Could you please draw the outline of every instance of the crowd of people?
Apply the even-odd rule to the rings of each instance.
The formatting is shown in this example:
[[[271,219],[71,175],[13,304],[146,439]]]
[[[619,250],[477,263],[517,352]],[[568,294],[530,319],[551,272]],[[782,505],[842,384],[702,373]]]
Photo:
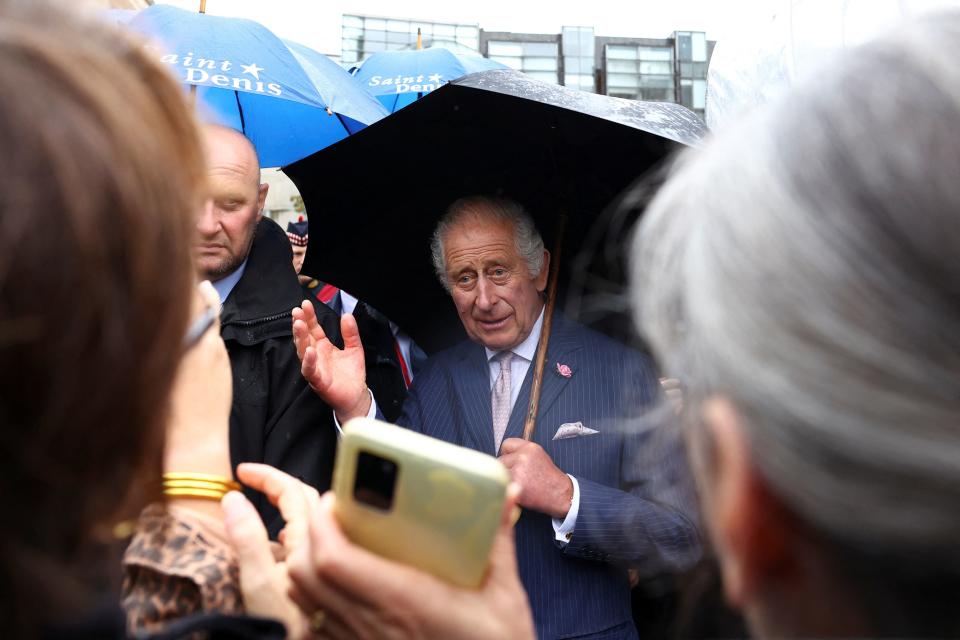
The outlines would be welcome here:
[[[651,354],[642,354],[544,307],[551,255],[521,202],[469,192],[451,204],[424,245],[466,331],[463,343],[429,357],[374,307],[301,272],[306,226],[283,229],[262,214],[266,195],[255,146],[236,130],[198,122],[185,94],[137,41],[104,25],[41,3],[0,0],[0,446],[6,524],[0,540],[0,616],[10,637],[437,638],[637,638],[630,589],[668,578],[675,584],[704,561],[719,567],[724,596],[755,636],[960,636],[955,604],[960,579],[960,337],[960,182],[960,77],[951,56],[960,52],[960,12],[924,17],[851,51],[834,67],[677,157],[630,244],[631,300]],[[378,417],[430,436],[497,457],[512,477],[484,580],[477,589],[461,588],[356,546],[339,527],[330,479],[340,425],[359,416]],[[539,338],[549,334],[536,433],[522,438]],[[667,401],[660,376],[670,376],[683,404]]]

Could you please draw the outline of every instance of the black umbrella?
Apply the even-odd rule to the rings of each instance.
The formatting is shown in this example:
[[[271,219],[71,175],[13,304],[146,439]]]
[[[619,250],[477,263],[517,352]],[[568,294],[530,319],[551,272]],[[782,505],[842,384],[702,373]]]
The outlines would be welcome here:
[[[438,218],[453,200],[469,194],[497,194],[517,200],[533,215],[548,247],[554,250],[556,220],[561,211],[568,216],[560,275],[562,303],[566,281],[584,282],[593,277],[583,269],[597,266],[599,255],[584,259],[583,244],[588,237],[599,243],[610,224],[595,224],[607,205],[633,181],[657,165],[678,146],[696,144],[706,131],[701,119],[681,105],[633,101],[582,92],[540,82],[512,70],[492,70],[464,76],[344,140],[284,168],[299,189],[309,214],[310,242],[303,271],[338,286],[384,312],[430,354],[464,339],[465,333],[448,296],[435,277],[430,258],[429,239]],[[598,320],[607,333],[625,332],[623,323]],[[601,277],[616,284],[620,276],[606,268]],[[621,219],[615,223],[624,229],[632,220]],[[572,297],[582,302],[581,290]]]
[[[610,279],[622,281],[622,252],[617,250],[611,264],[597,243],[622,245],[626,228],[639,211],[638,207],[611,209],[611,220],[598,220],[600,212],[635,179],[657,165],[679,145],[695,144],[706,131],[702,121],[689,110],[674,104],[637,102],[595,95],[539,82],[514,71],[495,70],[469,75],[447,85],[374,125],[285,169],[299,188],[310,215],[310,242],[303,271],[339,286],[384,312],[428,352],[454,344],[466,336],[452,304],[433,273],[428,245],[435,223],[450,202],[467,194],[496,194],[517,200],[533,215],[548,247],[554,247],[547,304],[523,437],[533,437],[545,358],[558,280],[585,282],[598,276],[610,290]],[[601,322],[608,332],[624,334],[623,323],[606,319]],[[582,290],[571,297],[583,302]],[[564,264],[561,254],[575,257]]]

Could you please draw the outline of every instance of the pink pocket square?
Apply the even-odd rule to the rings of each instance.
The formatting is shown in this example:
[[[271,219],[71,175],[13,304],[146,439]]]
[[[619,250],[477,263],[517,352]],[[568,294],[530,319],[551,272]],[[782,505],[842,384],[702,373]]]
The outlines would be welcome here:
[[[565,423],[561,425],[552,439],[555,440],[572,438],[590,435],[598,433],[598,431],[584,426],[581,422],[576,422],[574,423]]]

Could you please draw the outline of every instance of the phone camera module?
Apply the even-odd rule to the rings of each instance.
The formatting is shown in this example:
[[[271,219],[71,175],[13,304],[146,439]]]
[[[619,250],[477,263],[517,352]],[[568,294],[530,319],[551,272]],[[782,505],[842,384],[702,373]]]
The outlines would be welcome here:
[[[361,450],[358,455],[355,481],[354,486],[354,498],[361,503],[387,512],[392,508],[394,497],[398,467],[396,463],[391,460]]]

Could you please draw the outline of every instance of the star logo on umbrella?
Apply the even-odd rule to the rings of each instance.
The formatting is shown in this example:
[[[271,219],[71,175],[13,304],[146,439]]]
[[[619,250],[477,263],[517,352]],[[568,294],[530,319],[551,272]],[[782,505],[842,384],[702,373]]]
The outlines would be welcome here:
[[[251,64],[247,65],[240,64],[244,73],[248,73],[258,80],[259,80],[259,72],[265,70],[257,66],[255,62]]]
[[[441,82],[442,76],[441,74],[437,73],[429,76],[429,80],[433,83],[439,84]]]

